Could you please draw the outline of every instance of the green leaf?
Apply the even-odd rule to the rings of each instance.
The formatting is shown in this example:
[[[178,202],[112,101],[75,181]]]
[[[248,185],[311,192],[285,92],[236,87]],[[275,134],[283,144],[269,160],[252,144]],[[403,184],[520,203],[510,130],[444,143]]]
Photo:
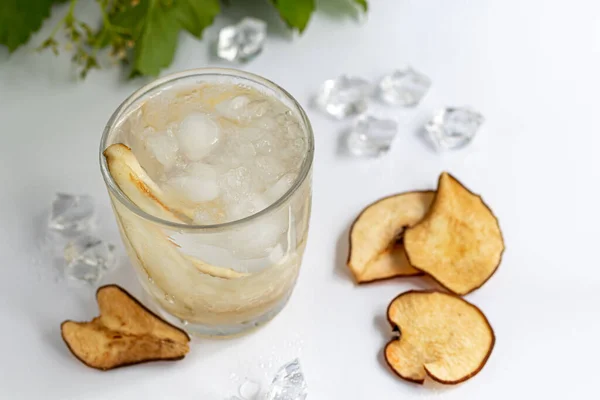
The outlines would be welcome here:
[[[368,5],[367,0],[354,0],[355,2],[356,3],[362,8],[364,12],[367,12],[368,10]]]
[[[142,0],[133,7],[130,3],[122,10],[111,17],[111,25],[128,30],[134,43],[133,67],[131,73],[131,77],[142,75],[158,75],[161,69],[167,67],[172,63],[177,46],[180,29],[185,29],[195,36],[200,38],[204,28],[210,25],[219,11],[219,0]]]
[[[123,10],[112,16],[110,21],[112,25],[128,30],[131,36],[135,39],[139,38],[144,28],[150,5],[153,0],[143,0],[135,5],[128,4]]]
[[[283,20],[292,28],[298,29],[300,33],[303,32],[307,25],[312,13],[315,9],[315,0],[272,0]]]
[[[162,68],[168,67],[172,63],[177,45],[180,26],[172,6],[164,5],[160,0],[148,0],[148,10],[139,36],[135,41],[135,49],[132,72],[133,77],[138,74],[156,76]]]
[[[0,45],[6,45],[11,53],[30,39],[33,32],[36,32],[41,26],[44,19],[48,17],[54,0],[0,0]]]
[[[175,0],[175,12],[180,25],[191,34],[198,38],[202,38],[202,33],[205,28],[213,23],[215,16],[219,14],[220,9],[219,0]]]

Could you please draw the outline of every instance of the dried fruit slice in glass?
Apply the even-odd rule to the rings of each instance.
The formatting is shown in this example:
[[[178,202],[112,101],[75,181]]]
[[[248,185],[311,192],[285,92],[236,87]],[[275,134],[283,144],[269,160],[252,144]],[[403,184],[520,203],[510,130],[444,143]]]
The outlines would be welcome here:
[[[399,295],[390,303],[387,313],[388,320],[394,329],[399,332],[399,337],[392,339],[385,347],[385,359],[394,372],[403,379],[422,384],[427,376],[439,382],[447,384],[457,384],[474,376],[482,369],[491,354],[495,341],[494,332],[485,316],[478,308],[459,297],[447,293],[420,291],[409,291]]]
[[[421,274],[418,270],[414,269],[408,261],[402,243],[402,236],[405,229],[419,222],[426,214],[434,197],[434,192],[430,191],[410,192],[393,195],[380,200],[370,205],[364,209],[353,224],[350,233],[350,250],[347,264],[358,283],[362,283],[402,276],[412,276]]]
[[[139,163],[131,149],[123,144],[118,143],[110,146],[104,150],[104,154],[110,174],[119,187],[126,195],[129,199],[145,212],[156,217],[170,221],[180,223],[186,219],[193,219],[194,214],[194,210],[187,207],[167,195],[150,177]]]

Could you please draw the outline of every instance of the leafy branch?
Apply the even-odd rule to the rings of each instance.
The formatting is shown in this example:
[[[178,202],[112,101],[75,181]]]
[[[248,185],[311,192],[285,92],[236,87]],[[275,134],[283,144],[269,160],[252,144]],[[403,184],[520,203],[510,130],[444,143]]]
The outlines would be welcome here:
[[[33,33],[40,29],[44,20],[50,16],[53,6],[59,3],[70,2],[65,14],[37,50],[49,50],[58,55],[61,50],[61,37],[67,42],[63,49],[72,54],[72,60],[79,69],[80,76],[84,78],[91,70],[100,68],[98,57],[100,52],[106,50],[112,64],[130,64],[130,76],[147,75],[157,75],[161,70],[172,63],[176,51],[179,34],[183,29],[200,40],[205,28],[211,25],[221,10],[220,0],[96,0],[99,11],[99,22],[96,28],[92,27],[78,18],[76,12],[77,0],[0,0],[0,46],[5,45],[12,52],[29,41]],[[290,28],[303,32],[307,26],[311,16],[315,9],[315,0],[270,0],[271,4],[277,9],[281,17]],[[368,7],[366,0],[346,0],[356,5],[366,12]]]

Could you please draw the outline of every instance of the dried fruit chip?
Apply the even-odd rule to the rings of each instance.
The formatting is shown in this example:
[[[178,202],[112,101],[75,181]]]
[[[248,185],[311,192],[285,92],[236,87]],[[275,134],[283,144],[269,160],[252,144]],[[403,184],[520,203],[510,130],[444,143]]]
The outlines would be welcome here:
[[[347,264],[358,283],[370,282],[400,276],[409,276],[420,275],[419,271],[413,268],[406,257],[402,243],[402,235],[405,229],[419,222],[426,214],[434,197],[434,192],[429,191],[421,192],[408,192],[387,197],[376,202],[364,209],[353,224],[350,233],[350,252]]]
[[[439,179],[437,194],[429,212],[423,220],[404,233],[404,244],[410,264],[431,276],[443,286],[456,294],[464,295],[482,286],[491,276],[499,265],[504,248],[504,242],[497,219],[479,196],[472,193],[448,173],[442,173]]]
[[[390,303],[387,313],[388,320],[394,329],[399,331],[400,335],[389,342],[384,351],[386,360],[390,367],[403,379],[422,384],[427,375],[439,382],[447,384],[456,384],[471,378],[481,370],[489,358],[495,342],[494,333],[484,314],[475,306],[456,296],[439,292],[409,291],[399,295]]]
[[[62,337],[73,354],[87,366],[103,370],[107,370],[118,367],[152,361],[169,360],[181,360],[189,350],[189,336],[183,331],[169,324],[151,312],[123,289],[115,285],[109,285],[97,289],[97,300],[101,315],[88,322],[80,322],[66,321],[62,323],[61,328]]]

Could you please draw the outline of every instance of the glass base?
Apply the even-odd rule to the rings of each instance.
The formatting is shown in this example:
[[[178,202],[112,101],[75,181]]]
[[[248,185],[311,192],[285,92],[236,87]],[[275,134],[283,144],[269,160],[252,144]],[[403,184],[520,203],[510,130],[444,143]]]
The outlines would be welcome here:
[[[264,325],[273,319],[285,306],[289,300],[290,295],[284,298],[274,307],[266,313],[252,320],[241,323],[230,325],[207,325],[196,323],[192,323],[180,319],[174,316],[165,310],[145,293],[145,295],[152,304],[154,310],[166,321],[186,331],[188,334],[199,337],[212,338],[231,338],[245,335]]]

